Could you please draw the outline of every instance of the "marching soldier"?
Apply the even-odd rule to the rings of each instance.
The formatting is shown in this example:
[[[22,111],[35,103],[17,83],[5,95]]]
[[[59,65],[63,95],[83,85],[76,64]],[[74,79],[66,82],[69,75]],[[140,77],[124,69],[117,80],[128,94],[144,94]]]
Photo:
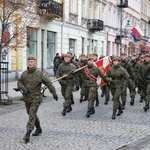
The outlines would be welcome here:
[[[36,129],[35,132],[31,135],[36,136],[38,136],[41,132],[42,134],[42,129],[40,125],[40,121],[37,115],[37,112],[42,99],[41,96],[41,91],[40,91],[42,83],[46,85],[51,93],[52,93],[54,99],[57,100],[58,100],[58,96],[57,96],[55,88],[52,84],[51,81],[47,75],[42,73],[40,70],[37,70],[36,65],[36,59],[33,57],[29,57],[28,60],[28,69],[22,73],[21,77],[19,78],[17,83],[18,87],[18,89],[22,91],[23,95],[23,100],[25,103],[26,110],[28,114],[29,118],[27,125],[26,124],[27,131],[23,139],[25,142],[29,142],[30,136],[31,133],[35,125]]]
[[[139,73],[140,67],[140,63],[138,62],[136,53],[132,53],[130,62],[132,67],[134,71],[135,76],[132,80],[133,88],[134,93],[136,93],[136,87],[138,87]]]
[[[110,80],[104,76],[104,75],[99,68],[96,67],[93,63],[93,59],[91,56],[89,59],[88,57],[87,66],[88,67],[84,68],[83,73],[84,77],[83,75],[84,80],[83,82],[85,89],[85,94],[87,95],[88,103],[88,108],[86,116],[88,119],[90,116],[90,115],[95,113],[94,104],[95,99],[96,101],[97,91],[97,77],[99,76],[105,80],[109,82]]]
[[[139,74],[138,78],[139,76],[138,83],[138,90],[140,94],[140,103],[142,103],[144,99],[144,92],[143,91],[141,82],[140,77],[140,70],[139,72],[138,76]],[[139,62],[140,64],[140,69],[141,69],[142,66],[143,68],[145,56],[143,55],[141,55],[140,58]]]
[[[124,85],[121,83],[125,80],[127,80],[128,83],[129,81],[129,75],[126,70],[122,67],[120,65],[120,58],[118,57],[114,57],[113,59],[113,63],[112,67],[108,71],[106,76],[112,79],[112,81],[110,83],[110,87],[111,93],[113,97],[113,110],[112,119],[115,119],[116,117],[116,112],[118,117],[119,116],[123,113],[120,101],[119,100],[121,96],[123,87]],[[118,112],[117,114],[117,110],[118,108]]]
[[[84,88],[82,75],[80,74],[79,76],[80,80],[79,78],[80,82],[80,90],[81,88],[80,93],[80,103],[83,103],[81,102],[87,100],[87,99],[85,95],[85,89]],[[78,63],[80,67],[82,67],[86,65],[87,65],[87,59],[85,55],[86,54],[82,54],[80,55],[81,59]],[[82,73],[82,72],[81,71],[81,73]]]
[[[94,63],[95,62],[98,60],[98,54],[97,53],[93,53],[92,55]],[[97,89],[96,102],[95,106],[99,106],[99,102],[98,93],[98,87]]]
[[[77,63],[74,59],[74,57],[72,53],[73,52],[67,52],[68,56],[69,54],[71,58],[70,62],[77,68],[75,69],[79,69],[80,67],[78,63],[78,61]],[[79,88],[78,82],[75,81],[78,80],[79,80],[79,74],[77,72],[78,76],[77,74],[76,77],[74,79],[74,85],[78,87],[76,88]],[[71,100],[71,104],[74,104],[75,103],[73,98],[73,94],[72,92]]]
[[[144,93],[145,104],[144,108],[143,108],[145,112],[149,109],[150,95],[150,54],[146,54],[145,57],[144,62],[140,69],[140,76],[142,87],[143,95]]]
[[[76,66],[71,63],[71,57],[72,59],[71,55],[67,54],[64,55],[64,60],[59,66],[56,73],[56,77],[58,78],[64,75],[68,74],[68,76],[59,80],[59,82],[61,86],[61,91],[63,98],[64,96],[65,102],[63,104],[63,108],[62,115],[65,116],[66,114],[66,112],[70,112],[72,111],[72,107],[71,106],[72,102],[71,99],[73,94],[74,80],[76,74],[71,73],[76,69]],[[77,80],[76,82],[78,82]]]
[[[127,61],[127,55],[124,51],[121,55],[121,59],[120,66],[121,66],[127,71],[130,76],[130,80],[131,78],[130,82],[127,83],[126,79],[125,81],[123,81],[124,86],[123,87],[121,99],[122,99],[122,109],[125,109],[126,99],[127,87],[129,88],[131,100],[130,103],[132,105],[134,104],[135,94],[135,93],[131,80],[134,79],[135,75],[134,76],[134,71],[132,67],[130,62],[129,61],[128,59]]]

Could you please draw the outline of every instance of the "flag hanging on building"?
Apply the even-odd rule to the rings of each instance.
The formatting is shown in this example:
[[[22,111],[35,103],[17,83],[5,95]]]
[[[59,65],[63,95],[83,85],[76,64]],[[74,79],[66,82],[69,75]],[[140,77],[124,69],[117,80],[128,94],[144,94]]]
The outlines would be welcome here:
[[[139,26],[138,24],[137,26],[132,29],[131,31],[139,37],[142,36],[144,36],[144,34],[140,27]]]
[[[105,74],[107,73],[110,68],[111,60],[109,56],[105,57],[95,62],[94,62],[97,67]],[[104,80],[102,78],[98,77],[97,80],[97,82],[98,86],[102,86],[106,84]]]
[[[140,40],[139,38],[142,36],[144,36],[144,33],[143,32],[139,26],[139,25],[136,26],[131,29],[131,35],[133,39],[134,42],[136,42]]]

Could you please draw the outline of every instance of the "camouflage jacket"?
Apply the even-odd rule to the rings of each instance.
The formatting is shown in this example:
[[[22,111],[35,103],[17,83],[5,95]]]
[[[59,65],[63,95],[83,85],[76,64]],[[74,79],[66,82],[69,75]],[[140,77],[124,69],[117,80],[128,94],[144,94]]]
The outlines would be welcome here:
[[[69,75],[65,77],[60,80],[59,81],[60,84],[63,85],[73,85],[74,81],[74,79],[76,79],[77,78],[76,73],[72,74],[68,74],[71,72],[75,70],[76,68],[76,66],[69,62],[70,63],[67,63],[63,61],[59,66],[56,73],[56,77],[58,78],[64,76],[62,75],[67,75],[67,74]]]
[[[134,79],[135,77],[134,69],[133,68],[131,64],[128,60],[123,60],[120,62],[120,66],[124,68],[128,73],[129,74],[131,79]]]
[[[140,63],[135,60],[131,60],[130,62],[132,67],[134,71],[135,79],[138,79],[139,77]]]
[[[17,84],[19,89],[22,90],[25,88],[29,90],[28,94],[24,94],[23,96],[23,100],[26,102],[41,102],[42,97],[41,96],[41,87],[42,83],[46,85],[51,93],[54,95],[56,94],[55,88],[52,84],[50,79],[47,75],[42,73],[41,71],[36,69],[35,67],[34,69],[30,70],[29,69],[23,72],[21,76],[18,80]]]
[[[141,65],[140,69],[139,74],[140,72],[139,78],[143,80],[145,80],[145,81],[148,85],[150,82],[150,62],[145,62]]]
[[[107,73],[107,75],[106,76],[112,79],[113,82],[110,83],[110,87],[113,88],[120,87],[120,88],[124,85],[121,83],[125,80],[127,80],[128,83],[129,81],[129,75],[125,69],[119,65],[117,66],[112,65],[112,66]]]

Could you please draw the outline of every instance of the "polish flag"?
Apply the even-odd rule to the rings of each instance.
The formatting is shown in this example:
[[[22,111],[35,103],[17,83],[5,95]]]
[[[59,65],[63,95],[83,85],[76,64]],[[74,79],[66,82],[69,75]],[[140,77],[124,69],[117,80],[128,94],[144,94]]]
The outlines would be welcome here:
[[[137,26],[132,29],[131,31],[139,37],[142,36],[144,36],[144,34],[140,27],[139,26],[138,24]]]
[[[111,60],[109,56],[105,57],[95,62],[94,62],[97,67],[105,74],[107,73],[110,68]],[[98,86],[102,86],[106,84],[104,80],[102,78],[98,77],[97,80],[97,82]]]

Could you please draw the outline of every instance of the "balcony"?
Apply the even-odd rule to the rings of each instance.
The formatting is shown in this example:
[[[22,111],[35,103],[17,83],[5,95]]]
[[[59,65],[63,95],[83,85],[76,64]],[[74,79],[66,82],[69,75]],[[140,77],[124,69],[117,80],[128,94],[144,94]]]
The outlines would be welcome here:
[[[88,19],[87,22],[87,27],[89,30],[89,31],[93,33],[94,32],[98,31],[103,30],[103,21],[102,20],[94,19]]]
[[[54,20],[52,19],[63,17],[63,4],[61,4],[55,1],[51,0],[39,0],[38,5],[39,6],[38,9],[38,14],[42,17],[43,17],[47,20]]]
[[[123,8],[127,8],[128,6],[128,0],[118,0],[117,5],[118,7]]]

